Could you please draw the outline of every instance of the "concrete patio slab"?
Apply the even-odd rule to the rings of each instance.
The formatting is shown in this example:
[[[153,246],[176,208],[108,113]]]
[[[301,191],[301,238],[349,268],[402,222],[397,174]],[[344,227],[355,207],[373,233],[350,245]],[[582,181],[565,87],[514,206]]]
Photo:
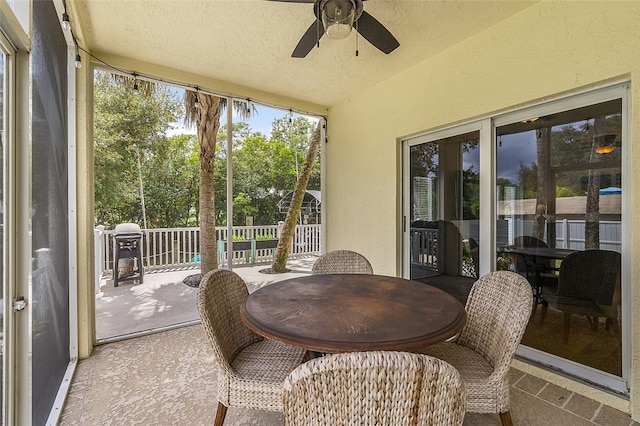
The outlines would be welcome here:
[[[164,269],[145,273],[142,284],[135,280],[120,282],[118,287],[114,287],[112,277],[104,277],[100,284],[100,292],[96,294],[95,304],[96,320],[96,340],[101,343],[134,337],[151,332],[170,329],[174,327],[200,321],[196,306],[197,288],[189,287],[181,282],[187,276],[200,273],[198,268],[187,268],[170,270]],[[287,266],[289,272],[281,274],[266,274],[259,271],[269,268],[271,264],[263,264],[244,266],[237,266],[232,269],[244,279],[250,292],[274,282],[286,279],[309,274],[317,256],[289,260]]]

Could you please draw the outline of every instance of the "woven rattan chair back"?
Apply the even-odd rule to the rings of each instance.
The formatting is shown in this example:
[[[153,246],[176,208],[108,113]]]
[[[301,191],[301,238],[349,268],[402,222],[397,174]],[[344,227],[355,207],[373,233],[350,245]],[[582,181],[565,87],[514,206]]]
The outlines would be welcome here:
[[[513,426],[510,411],[510,402],[508,373],[512,359],[521,340],[532,312],[533,296],[530,284],[523,276],[511,271],[496,271],[483,276],[475,282],[467,299],[466,307],[467,321],[463,329],[454,339],[424,348],[423,353],[445,360],[458,369],[464,380],[467,394],[466,411],[476,413],[498,413],[503,426]]]
[[[528,281],[519,274],[509,271],[496,271],[484,275],[474,283],[465,307],[467,318],[465,326],[454,342],[468,347],[480,354],[494,367],[494,374],[499,377],[506,376],[513,356],[521,340],[532,311],[533,297],[531,287]]]
[[[201,320],[214,351],[214,355],[219,365],[226,369],[230,369],[230,363],[239,351],[263,338],[247,328],[240,319],[240,305],[249,294],[245,283],[237,274],[231,271],[218,269],[210,272],[203,277],[198,291],[197,304]]]
[[[285,426],[298,426],[352,425],[356,426],[462,425],[465,412],[465,391],[462,379],[456,369],[446,362],[424,355],[401,352],[388,352],[375,351],[329,355],[312,360],[296,368],[284,382],[283,407]]]
[[[218,404],[214,426],[223,425],[228,406],[275,411],[282,411],[282,384],[291,371],[304,361],[306,354],[305,349],[297,348],[266,339],[254,333],[245,326],[240,317],[240,306],[248,295],[246,284],[236,273],[226,270],[215,270],[203,276],[197,296],[197,305],[203,326],[210,341],[218,368],[217,380],[218,384]]]
[[[312,267],[312,274],[335,274],[339,273],[350,274],[373,274],[373,269],[370,263],[362,254],[348,250],[334,250],[320,256],[316,261]]]

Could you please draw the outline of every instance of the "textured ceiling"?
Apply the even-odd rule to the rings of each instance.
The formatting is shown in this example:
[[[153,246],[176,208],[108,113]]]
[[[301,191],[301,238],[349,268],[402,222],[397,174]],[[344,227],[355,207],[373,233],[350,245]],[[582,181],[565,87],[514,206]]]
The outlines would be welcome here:
[[[384,25],[399,41],[400,47],[387,56],[362,38],[358,36],[359,56],[355,57],[356,41],[355,31],[345,40],[321,39],[320,48],[314,48],[305,59],[291,58],[291,54],[299,39],[314,19],[313,4],[254,0],[67,0],[76,16],[71,16],[81,46],[96,55],[124,57],[291,98],[329,107],[357,92],[435,55],[531,5],[531,1],[511,1],[369,0],[364,2],[364,9]]]

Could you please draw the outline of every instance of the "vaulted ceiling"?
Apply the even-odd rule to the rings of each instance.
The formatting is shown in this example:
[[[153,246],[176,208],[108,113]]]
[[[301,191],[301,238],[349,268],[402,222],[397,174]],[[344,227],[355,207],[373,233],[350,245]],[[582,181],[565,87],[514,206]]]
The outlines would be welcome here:
[[[359,55],[355,56],[356,46],[355,30],[344,40],[331,40],[326,35],[321,39],[319,48],[315,48],[304,58],[292,58],[291,54],[299,39],[314,20],[313,4],[282,1],[253,0],[67,0],[72,24],[80,46],[98,57],[123,57],[204,77],[259,91],[271,93],[326,107],[330,107],[353,94],[433,56],[530,6],[535,1],[381,0],[364,1],[364,9],[386,27],[400,43],[400,47],[388,55],[382,53],[360,36],[357,40]]]

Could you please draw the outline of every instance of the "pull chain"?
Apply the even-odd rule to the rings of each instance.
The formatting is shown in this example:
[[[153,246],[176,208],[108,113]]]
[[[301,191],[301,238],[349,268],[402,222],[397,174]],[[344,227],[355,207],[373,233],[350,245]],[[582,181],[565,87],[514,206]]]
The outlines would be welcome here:
[[[356,31],[356,47],[355,56],[357,57],[359,56],[358,43],[358,22],[356,19],[355,23]]]

